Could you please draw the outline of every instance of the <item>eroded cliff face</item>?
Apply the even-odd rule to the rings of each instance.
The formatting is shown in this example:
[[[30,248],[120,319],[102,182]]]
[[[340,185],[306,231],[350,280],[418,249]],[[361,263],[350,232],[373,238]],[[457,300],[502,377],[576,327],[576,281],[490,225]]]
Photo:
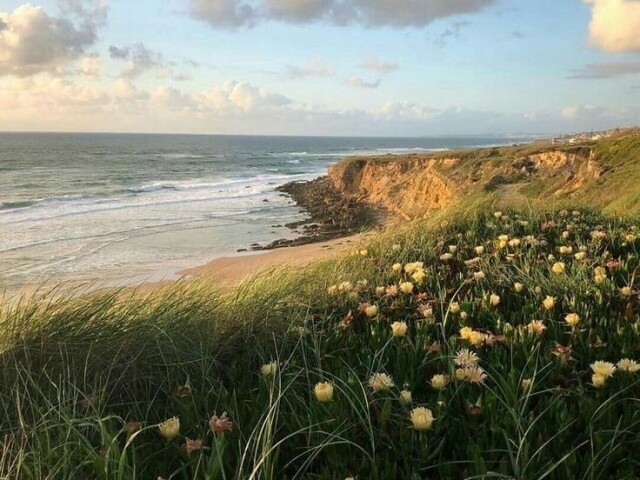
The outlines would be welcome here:
[[[476,157],[468,152],[459,156],[407,156],[348,159],[332,167],[329,172],[329,177],[334,186],[345,195],[355,196],[370,203],[384,206],[389,211],[406,219],[422,218],[433,211],[450,205],[475,192],[501,192],[501,186],[510,186],[502,190],[512,192],[517,188],[538,181],[542,186],[539,196],[570,194],[601,175],[601,169],[591,149],[585,149],[575,153],[552,149],[547,151],[518,155],[520,151],[514,151],[512,157],[500,151],[497,158],[487,149],[480,149]]]

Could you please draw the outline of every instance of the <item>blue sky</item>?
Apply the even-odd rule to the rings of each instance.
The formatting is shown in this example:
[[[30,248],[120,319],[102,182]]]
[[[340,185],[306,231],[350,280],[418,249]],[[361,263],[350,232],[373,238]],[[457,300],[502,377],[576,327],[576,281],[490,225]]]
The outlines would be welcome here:
[[[30,5],[18,0],[4,0],[0,9],[0,130],[40,130],[279,134],[383,135],[425,135],[491,133],[552,133],[606,128],[637,123],[640,106],[640,2],[636,0],[373,0],[117,0],[34,0]]]

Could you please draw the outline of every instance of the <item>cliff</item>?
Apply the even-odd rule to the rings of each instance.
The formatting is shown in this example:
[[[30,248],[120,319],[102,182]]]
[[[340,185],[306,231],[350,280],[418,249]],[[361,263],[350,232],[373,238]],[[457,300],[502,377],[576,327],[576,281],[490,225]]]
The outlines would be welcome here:
[[[429,155],[415,155],[347,158],[330,169],[328,176],[335,188],[344,195],[379,206],[404,219],[422,218],[435,210],[454,205],[466,206],[472,202],[490,202],[504,204],[528,202],[533,204],[541,202],[584,204],[612,212],[640,211],[640,132],[627,131],[610,138],[573,145],[554,145],[549,141],[520,146],[463,150]]]

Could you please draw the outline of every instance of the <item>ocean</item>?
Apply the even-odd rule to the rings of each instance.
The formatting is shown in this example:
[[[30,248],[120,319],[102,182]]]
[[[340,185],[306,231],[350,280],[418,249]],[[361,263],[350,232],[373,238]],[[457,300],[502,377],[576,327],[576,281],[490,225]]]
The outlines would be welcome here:
[[[283,225],[304,218],[304,214],[286,197],[275,191],[276,186],[295,180],[309,180],[326,173],[328,166],[349,155],[371,155],[434,151],[461,147],[506,144],[524,140],[494,137],[396,138],[358,138],[90,134],[0,133],[0,289],[15,289],[27,285],[73,281],[98,282],[102,284],[174,278],[180,269],[204,263],[214,258],[231,254],[254,243],[264,244],[279,238],[294,238],[295,234]]]

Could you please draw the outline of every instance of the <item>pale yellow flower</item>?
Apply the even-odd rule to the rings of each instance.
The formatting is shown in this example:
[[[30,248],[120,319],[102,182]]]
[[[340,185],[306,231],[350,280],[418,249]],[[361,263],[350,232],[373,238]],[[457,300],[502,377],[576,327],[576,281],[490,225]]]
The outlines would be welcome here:
[[[617,364],[617,366],[620,371],[625,371],[633,373],[640,371],[640,363],[633,360],[626,358],[622,358]]]
[[[551,296],[546,296],[546,297],[543,301],[543,305],[546,310],[550,310],[554,308],[555,304],[555,298]]]
[[[454,256],[450,253],[445,253],[440,256],[440,260],[444,261],[448,261],[452,259],[453,257]]]
[[[449,310],[454,316],[460,312],[460,306],[458,302],[452,302],[450,305]]]
[[[368,256],[369,253],[367,249],[361,249],[359,252],[359,254],[362,256],[366,256],[364,257]]]
[[[509,238],[509,236],[505,234],[503,234],[498,237],[498,238],[499,241],[504,242],[508,242]]]
[[[496,294],[491,294],[489,298],[490,304],[490,305],[495,307],[496,306],[500,303],[500,296],[499,296]]]
[[[381,297],[385,295],[386,291],[386,288],[383,286],[377,286],[375,292],[377,297]]]
[[[631,296],[632,292],[631,288],[627,286],[623,287],[620,290],[621,295],[627,297]]]
[[[450,253],[456,253],[456,252],[458,249],[457,245],[449,245],[448,248]]]
[[[462,327],[460,330],[460,338],[463,340],[469,340],[470,337],[474,330],[469,327]]]
[[[443,390],[446,386],[448,384],[449,380],[448,376],[440,374],[437,374],[432,377],[431,382],[430,382],[433,389],[438,390]]]
[[[517,238],[510,240],[508,243],[509,246],[514,247],[519,247],[521,244],[521,240]]]
[[[315,385],[314,390],[315,395],[317,400],[322,403],[330,402],[333,399],[334,389],[333,385],[329,382],[320,382]]]
[[[480,332],[474,331],[473,330],[469,336],[468,340],[471,345],[476,346],[482,345],[485,341],[486,337],[486,335]]]
[[[393,323],[392,322],[391,328],[393,337],[403,337],[407,334],[408,327],[406,322],[401,322],[397,321]]]
[[[596,267],[594,270],[594,279],[596,283],[604,283],[606,280],[606,272],[605,268],[601,267]]]
[[[527,325],[527,329],[530,334],[540,336],[547,330],[547,328],[544,324],[543,321],[537,320],[533,320],[528,324]]]
[[[586,257],[586,252],[582,251],[581,251],[574,254],[574,258],[579,261],[581,261],[585,259]]]
[[[414,429],[420,431],[426,431],[430,429],[434,420],[433,414],[431,410],[427,408],[423,407],[417,407],[410,412],[410,419],[412,423]]]
[[[572,327],[574,327],[580,322],[580,318],[578,314],[572,313],[565,315],[565,322]]]
[[[485,279],[485,275],[483,271],[477,271],[479,272],[474,272],[473,276],[475,281],[481,281]]]
[[[335,285],[333,285],[329,287],[328,286],[327,293],[332,296],[337,294],[338,292],[338,287]]]
[[[469,367],[478,365],[479,359],[478,355],[474,352],[468,349],[464,348],[459,350],[454,358],[455,365],[463,367]]]
[[[472,367],[467,367],[463,369],[464,375],[464,380],[470,383],[475,383],[479,384],[483,383],[486,377],[486,373],[482,368],[478,366]]]
[[[629,243],[633,243],[636,241],[637,237],[635,234],[628,234],[624,236],[625,240],[625,241]]]
[[[369,386],[376,392],[384,391],[388,390],[394,386],[392,377],[385,373],[374,373],[369,380]]]
[[[564,273],[565,269],[565,264],[562,262],[556,262],[552,267],[552,272],[557,275]]]
[[[422,269],[424,265],[423,262],[413,262],[411,263],[407,263],[404,268],[405,271],[409,274],[415,273],[414,272],[419,269]]]
[[[375,305],[370,305],[366,307],[364,311],[367,317],[372,318],[377,316],[379,311],[377,306]]]
[[[401,292],[405,294],[411,294],[413,291],[414,287],[413,283],[409,282],[402,282],[399,287]]]
[[[570,246],[560,246],[559,248],[559,252],[562,254],[569,254],[573,253],[573,248]]]
[[[592,383],[595,388],[599,388],[603,387],[606,381],[607,377],[597,374],[594,373],[592,376]]]
[[[175,416],[166,420],[158,425],[159,432],[161,436],[168,440],[172,440],[178,436],[180,431],[180,423],[179,418]]]
[[[515,292],[519,293],[523,290],[524,286],[522,283],[517,282],[515,283],[514,284],[514,288]]]
[[[460,320],[461,322],[465,322],[468,318],[468,316],[467,312],[463,311],[461,311],[460,314]]]
[[[533,384],[533,383],[532,379],[522,379],[521,384],[522,389],[526,391],[530,390]]]
[[[494,217],[498,219],[502,217],[502,213],[501,211],[497,211],[495,212],[494,213]]]
[[[475,249],[476,254],[478,255],[482,255],[484,253],[485,249],[485,247],[483,246],[476,246]]]
[[[461,381],[465,379],[465,372],[463,368],[459,368],[455,370],[455,376],[458,381]]]
[[[405,389],[400,392],[400,400],[404,403],[408,404],[412,403],[412,392],[408,390]]]
[[[402,271],[402,264],[398,263],[394,263],[396,264],[393,264],[392,269],[393,272],[398,273]]]
[[[427,276],[425,271],[422,269],[417,269],[412,275],[412,279],[418,284],[423,284],[425,281]]]
[[[261,371],[262,375],[266,377],[275,375],[278,369],[278,362],[274,361],[269,363],[268,363],[261,366]]]
[[[609,362],[603,361],[597,361],[591,364],[591,368],[594,374],[600,375],[607,378],[612,377],[616,369],[615,365]]]

